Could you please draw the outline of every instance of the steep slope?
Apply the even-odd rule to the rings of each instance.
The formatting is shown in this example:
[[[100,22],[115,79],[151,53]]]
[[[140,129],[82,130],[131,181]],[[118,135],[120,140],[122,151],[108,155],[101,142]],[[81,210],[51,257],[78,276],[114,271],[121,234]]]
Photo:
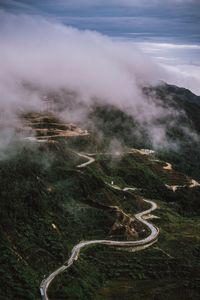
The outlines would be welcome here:
[[[78,300],[125,299],[129,300],[146,299],[199,299],[200,291],[199,259],[200,253],[199,227],[200,213],[200,189],[198,183],[200,176],[198,167],[199,149],[198,142],[181,141],[183,147],[176,150],[164,150],[157,152],[129,148],[132,147],[146,148],[150,143],[144,134],[134,140],[134,127],[138,126],[129,116],[113,107],[105,107],[94,110],[90,118],[95,118],[97,131],[92,134],[76,127],[79,133],[74,136],[70,134],[60,135],[60,131],[72,130],[52,115],[35,122],[30,115],[26,119],[31,127],[40,129],[34,139],[27,139],[10,146],[4,159],[0,161],[0,174],[1,186],[0,193],[1,271],[0,299],[40,299],[39,287],[42,280],[67,261],[74,245],[84,240],[106,239],[124,241],[136,241],[149,235],[149,229],[134,218],[135,214],[149,208],[142,199],[150,199],[156,202],[160,208],[155,212],[159,219],[152,219],[152,223],[161,230],[158,243],[143,251],[133,253],[134,249],[110,248],[101,245],[88,247],[81,253],[78,261],[74,263],[70,270],[56,277],[49,288],[49,298],[57,300],[65,299]],[[188,113],[187,122],[198,133],[195,123],[197,115]],[[115,138],[121,141],[120,136],[124,140],[110,152],[109,138]],[[86,166],[88,151],[92,151],[93,163]],[[44,126],[46,131],[41,143],[40,133]],[[103,138],[98,138],[98,131],[104,132]],[[124,191],[124,187],[131,187],[136,189]],[[199,106],[192,100],[190,104]],[[187,100],[183,104],[188,107]],[[118,206],[119,210],[111,208]],[[180,91],[175,89],[176,95]],[[84,164],[84,168],[79,167]]]

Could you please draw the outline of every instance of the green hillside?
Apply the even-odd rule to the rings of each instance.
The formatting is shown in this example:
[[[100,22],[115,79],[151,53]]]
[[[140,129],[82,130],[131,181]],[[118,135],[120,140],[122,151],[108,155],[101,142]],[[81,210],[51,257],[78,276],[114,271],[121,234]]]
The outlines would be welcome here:
[[[160,229],[159,241],[144,251],[132,252],[131,249],[100,246],[91,246],[84,249],[79,258],[68,271],[57,276],[48,290],[49,298],[53,300],[69,299],[74,300],[136,300],[140,299],[157,300],[167,299],[186,300],[195,300],[200,298],[200,235],[200,186],[191,187],[191,180],[199,180],[200,147],[198,141],[188,141],[181,138],[182,147],[176,150],[164,149],[146,156],[138,151],[130,151],[130,148],[149,148],[151,144],[144,131],[137,139],[134,135],[135,121],[124,113],[113,107],[97,107],[91,114],[91,119],[96,120],[96,127],[89,134],[58,138],[53,137],[46,142],[24,141],[10,145],[6,155],[0,161],[0,231],[1,235],[0,252],[0,271],[1,275],[0,300],[41,300],[39,288],[41,281],[68,260],[73,246],[83,240],[106,239],[130,241],[141,239],[149,235],[148,229],[134,218],[134,214],[148,208],[142,198],[154,200],[160,208],[153,213],[159,218],[149,220]],[[200,107],[196,98],[186,101],[191,94],[168,86],[157,90],[164,102],[163,91],[177,95],[173,101],[185,110],[187,116],[183,121],[199,134],[198,114]],[[44,128],[46,136],[55,133],[54,123],[60,123],[59,119],[49,115],[40,121],[39,129]],[[118,153],[110,153],[109,142],[111,138],[120,139],[123,149]],[[93,152],[95,161],[84,168],[78,168],[78,166],[88,160],[76,154]],[[112,185],[122,187],[136,187],[135,191],[122,191],[114,189]],[[56,130],[70,130],[65,125],[57,124]],[[177,133],[169,132],[173,139],[180,139]],[[125,214],[117,212],[111,206],[118,206]],[[166,186],[181,186],[174,192]],[[166,169],[166,162],[172,163],[172,169]],[[34,123],[30,114],[26,117],[28,121]],[[98,137],[100,130],[103,135]],[[130,215],[133,219],[130,223]]]

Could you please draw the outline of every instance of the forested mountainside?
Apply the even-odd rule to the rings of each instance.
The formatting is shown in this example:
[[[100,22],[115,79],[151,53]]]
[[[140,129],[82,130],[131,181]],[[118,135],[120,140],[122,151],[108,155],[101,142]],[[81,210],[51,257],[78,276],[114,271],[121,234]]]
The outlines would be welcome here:
[[[107,300],[118,299],[137,300],[174,299],[179,300],[200,299],[200,276],[199,272],[200,252],[200,147],[199,143],[200,127],[200,106],[199,97],[184,89],[167,85],[162,85],[155,88],[149,87],[144,89],[144,93],[149,96],[153,93],[165,105],[169,102],[177,109],[183,112],[181,127],[170,127],[167,134],[172,143],[176,143],[178,147],[154,149],[150,139],[143,128],[138,135],[137,122],[130,115],[113,106],[96,106],[89,114],[92,126],[84,128],[83,124],[76,125],[63,123],[54,113],[44,113],[32,112],[22,116],[26,137],[12,143],[0,160],[0,199],[1,241],[0,270],[1,274],[0,299],[31,300],[41,299],[41,282],[68,261],[73,247],[81,241],[104,240],[127,242],[143,240],[150,235],[150,228],[137,219],[137,213],[148,210],[150,205],[145,199],[157,204],[156,210],[145,217],[159,232],[159,236],[145,249],[138,249],[134,247],[119,247],[97,244],[90,245],[81,250],[78,258],[69,269],[54,278],[47,291],[49,299],[56,300],[66,299],[75,300]],[[183,128],[189,128],[194,138],[188,139]],[[111,148],[110,141],[114,141]]]

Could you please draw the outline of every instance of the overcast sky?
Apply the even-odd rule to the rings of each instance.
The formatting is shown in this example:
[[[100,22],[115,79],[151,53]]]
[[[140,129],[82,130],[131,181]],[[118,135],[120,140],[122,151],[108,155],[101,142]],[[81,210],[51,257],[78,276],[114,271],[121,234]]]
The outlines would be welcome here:
[[[134,115],[142,125],[148,124],[149,135],[160,139],[154,141],[155,146],[166,142],[165,129],[155,126],[157,116],[168,116],[167,112],[154,102],[150,103],[144,99],[141,93],[141,85],[156,84],[161,80],[188,88],[200,96],[200,0],[65,0],[0,0],[0,111],[5,113],[5,126],[7,136],[7,120],[12,124],[17,112],[41,107],[43,103],[40,92],[48,90],[60,92],[64,89],[76,92],[80,100],[89,105],[96,99],[104,103],[114,104]],[[78,120],[80,115],[79,109],[75,114]],[[37,88],[28,90],[29,85]],[[94,30],[105,35],[90,31]]]
[[[72,25],[81,29],[90,29],[102,32],[112,36],[124,36],[128,37],[132,34],[138,34],[139,39],[168,41],[175,41],[178,43],[200,43],[200,0],[137,0],[41,0],[0,0],[0,8],[7,10],[11,10],[20,13],[32,13],[46,15],[56,18],[68,25]]]
[[[77,28],[82,29],[94,30],[110,36],[114,39],[119,39],[125,42],[136,43],[146,53],[157,59],[163,64],[173,67],[178,67],[181,72],[187,75],[189,73],[198,77],[200,76],[200,0],[0,0],[0,10],[7,11],[18,14],[40,15]],[[191,70],[191,66],[196,68]]]

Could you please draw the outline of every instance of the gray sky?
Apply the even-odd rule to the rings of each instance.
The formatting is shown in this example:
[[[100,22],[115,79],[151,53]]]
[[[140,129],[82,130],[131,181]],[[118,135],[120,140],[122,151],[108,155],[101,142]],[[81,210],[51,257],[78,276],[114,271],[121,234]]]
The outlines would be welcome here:
[[[36,0],[32,1],[0,0],[0,111],[6,113],[3,122],[7,135],[8,121],[12,125],[19,111],[28,111],[38,107],[42,108],[43,102],[42,96],[46,91],[59,92],[64,90],[75,91],[82,102],[88,107],[97,99],[102,103],[115,105],[131,113],[142,126],[146,126],[155,145],[165,144],[166,138],[166,128],[156,126],[155,120],[159,116],[163,117],[171,115],[175,118],[174,111],[167,111],[161,106],[154,102],[150,102],[143,98],[141,91],[141,85],[156,84],[161,80],[191,89],[195,93],[200,94],[200,6],[199,1],[183,1],[111,0],[68,0]],[[74,113],[74,119],[79,119],[85,112],[79,111],[79,107]],[[67,111],[64,116],[69,120]],[[36,88],[29,90],[28,86]],[[75,28],[65,25],[73,25]],[[79,29],[91,29],[96,31]]]
[[[200,0],[153,0],[149,1],[145,0],[42,0],[0,0],[0,7],[6,10],[14,11],[18,13],[26,13],[47,15],[58,19],[67,25],[71,25],[83,29],[90,29],[102,32],[112,36],[128,36],[133,33],[138,33],[141,41],[141,39],[149,40],[150,39],[166,41],[175,41],[181,43],[200,43]]]

